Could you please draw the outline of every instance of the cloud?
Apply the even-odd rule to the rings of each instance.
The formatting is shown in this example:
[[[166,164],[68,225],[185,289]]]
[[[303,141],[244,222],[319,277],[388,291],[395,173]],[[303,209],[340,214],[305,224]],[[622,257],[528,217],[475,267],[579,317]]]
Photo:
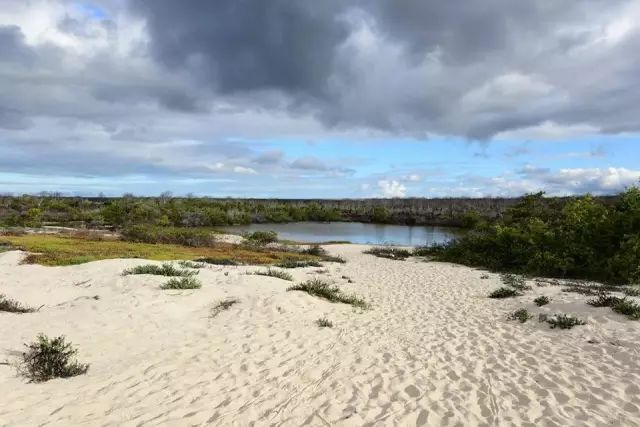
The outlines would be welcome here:
[[[406,187],[398,181],[394,180],[379,180],[378,183],[378,187],[383,197],[392,198],[402,198],[406,196]]]
[[[302,157],[294,160],[291,164],[291,168],[312,171],[324,171],[328,169],[328,168],[323,162],[316,158],[311,156],[305,156],[307,157]]]
[[[235,166],[233,169],[234,173],[246,175],[255,175],[258,173],[255,169],[247,167],[239,166]]]
[[[257,157],[252,161],[259,164],[263,164],[267,165],[280,163],[284,156],[284,153],[280,150],[269,150],[263,152]]]

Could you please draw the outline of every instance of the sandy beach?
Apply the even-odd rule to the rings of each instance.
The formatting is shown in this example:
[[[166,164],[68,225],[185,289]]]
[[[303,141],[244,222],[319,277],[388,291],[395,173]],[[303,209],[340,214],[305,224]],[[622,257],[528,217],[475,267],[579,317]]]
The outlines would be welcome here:
[[[427,426],[635,426],[640,424],[640,325],[607,309],[588,306],[583,295],[562,292],[559,286],[535,287],[521,297],[502,300],[487,299],[487,294],[501,285],[500,276],[461,266],[410,259],[401,262],[362,254],[365,245],[335,245],[326,247],[330,253],[345,257],[347,264],[326,263],[324,268],[291,269],[296,283],[318,276],[366,299],[372,309],[363,311],[344,304],[334,304],[301,292],[286,292],[292,282],[245,273],[265,269],[257,266],[210,266],[199,271],[202,289],[183,291],[158,289],[167,278],[147,275],[121,276],[124,269],[150,262],[137,259],[107,260],[66,267],[21,266],[22,251],[0,253],[0,293],[34,307],[43,307],[36,313],[24,314],[0,313],[0,360],[9,362],[0,366],[0,426],[73,425],[103,426],[270,425],[354,426],[377,425]],[[24,346],[40,332],[53,336],[64,334],[79,350],[78,359],[91,365],[87,375],[30,384],[11,367]],[[569,330],[552,329],[537,320],[538,313],[572,313],[588,323]],[[525,324],[507,320],[508,313],[524,306],[536,316]],[[240,299],[236,305],[212,318],[209,312],[215,303],[230,297]],[[532,303],[538,294],[552,297],[551,304],[538,308]],[[314,322],[323,316],[333,321],[334,328],[319,328]]]

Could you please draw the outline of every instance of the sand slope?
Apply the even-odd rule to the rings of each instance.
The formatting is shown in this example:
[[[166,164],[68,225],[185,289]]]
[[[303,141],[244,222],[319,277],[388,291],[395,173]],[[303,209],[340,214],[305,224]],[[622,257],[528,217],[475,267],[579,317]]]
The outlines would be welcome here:
[[[317,275],[334,280],[347,291],[364,296],[374,307],[364,313],[345,305],[329,303],[299,292],[284,292],[291,283],[274,278],[245,275],[258,267],[212,267],[200,271],[203,289],[192,291],[163,291],[157,287],[167,279],[153,276],[120,276],[123,269],[146,262],[139,260],[110,260],[69,267],[19,265],[21,252],[0,253],[0,292],[33,306],[45,305],[38,313],[20,315],[0,313],[0,360],[10,360],[41,331],[50,335],[65,334],[79,349],[79,359],[92,365],[86,376],[29,385],[9,366],[0,366],[0,426],[57,425],[126,426],[149,425],[342,425],[524,425],[549,426],[640,425],[640,322],[631,322],[607,309],[586,306],[583,295],[561,293],[558,287],[533,288],[526,296],[505,301],[486,299],[486,294],[500,284],[498,275],[482,281],[480,271],[450,264],[387,260],[361,254],[363,245],[335,245],[327,249],[348,259],[348,264],[327,264],[328,273],[316,273],[317,268],[292,270],[297,282]],[[567,331],[554,330],[535,320],[522,324],[505,320],[508,312],[521,307],[537,312],[578,314],[590,323]],[[240,303],[210,319],[210,306],[227,297],[239,297]],[[555,298],[551,305],[537,309],[531,300],[542,293]],[[319,329],[313,322],[324,315],[334,322],[334,329]],[[342,275],[350,276],[356,283],[348,284]]]

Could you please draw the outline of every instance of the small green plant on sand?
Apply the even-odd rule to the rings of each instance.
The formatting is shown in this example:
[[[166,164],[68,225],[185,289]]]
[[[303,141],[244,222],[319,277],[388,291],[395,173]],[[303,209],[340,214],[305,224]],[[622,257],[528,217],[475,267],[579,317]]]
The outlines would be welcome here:
[[[521,296],[522,294],[516,290],[511,288],[503,287],[502,287],[495,290],[488,295],[489,298],[497,299],[501,299],[514,297]]]
[[[285,259],[281,262],[275,265],[278,267],[283,268],[296,268],[317,267],[322,267],[322,264],[316,261],[310,260]]]
[[[550,302],[551,301],[549,297],[545,296],[539,296],[532,301],[539,307],[549,304]]]
[[[628,299],[624,298],[612,306],[612,310],[618,314],[622,314],[627,316],[633,320],[640,320],[640,305]]]
[[[413,254],[408,250],[399,248],[387,247],[374,247],[364,251],[363,253],[373,255],[378,257],[396,260],[404,260],[410,257]]]
[[[533,317],[526,309],[519,309],[509,314],[508,319],[509,320],[516,320],[520,322],[521,323],[525,323],[525,322]]]
[[[37,311],[36,309],[28,306],[26,306],[17,301],[8,298],[4,295],[0,293],[0,311],[7,312],[24,314],[22,313],[31,313]]]
[[[635,297],[640,297],[640,286],[636,285],[631,286],[625,287],[624,291],[625,295]]]
[[[197,275],[199,271],[193,270],[179,269],[169,263],[165,263],[160,266],[153,264],[140,265],[124,271],[122,275],[138,275],[142,274],[157,275],[175,277],[187,277]]]
[[[43,334],[39,334],[35,342],[29,344],[25,344],[28,350],[23,353],[21,362],[18,366],[18,372],[27,378],[32,382],[43,382],[55,378],[66,378],[84,374],[88,371],[89,365],[87,364],[78,363],[75,359],[77,352],[73,347],[71,343],[67,343],[64,336],[57,337],[52,339]]]
[[[550,324],[551,329],[559,328],[560,329],[570,329],[575,326],[584,325],[587,323],[582,320],[575,317],[564,314],[559,314],[549,318],[545,321]]]
[[[263,271],[258,271],[252,274],[277,278],[288,281],[293,281],[293,276],[289,273],[288,272],[276,269],[268,268],[267,270]]]
[[[244,234],[244,243],[250,245],[263,246],[268,244],[278,242],[278,236],[276,232],[272,231],[255,231],[255,232]]]
[[[358,308],[365,309],[369,307],[365,300],[354,295],[346,295],[336,286],[316,278],[288,288],[287,291],[302,291],[314,296],[325,299],[331,302],[348,304]]]
[[[595,307],[612,307],[623,301],[623,298],[611,295],[605,292],[601,292],[594,298],[587,301],[587,305],[588,304]]]
[[[225,258],[220,258],[207,257],[203,258],[200,258],[196,260],[197,262],[201,263],[214,265],[233,266],[241,265],[241,263],[233,259]]]
[[[161,286],[161,289],[175,289],[179,290],[186,289],[198,289],[202,286],[201,282],[197,279],[193,277],[183,277],[179,278],[173,278]]]
[[[178,261],[178,263],[182,268],[201,269],[206,267],[205,263],[194,262],[186,260],[180,260],[182,261]]]
[[[317,319],[315,323],[321,328],[331,328],[333,327],[333,323],[329,320],[326,318],[319,318],[321,319]]]
[[[212,318],[216,316],[222,312],[223,311],[229,310],[232,306],[240,302],[239,301],[239,300],[235,298],[229,298],[231,299],[224,300],[217,303],[211,308],[209,317]]]
[[[502,282],[507,286],[511,287],[519,291],[531,290],[531,287],[527,285],[524,277],[517,275],[506,273],[508,274],[502,274],[501,277]]]

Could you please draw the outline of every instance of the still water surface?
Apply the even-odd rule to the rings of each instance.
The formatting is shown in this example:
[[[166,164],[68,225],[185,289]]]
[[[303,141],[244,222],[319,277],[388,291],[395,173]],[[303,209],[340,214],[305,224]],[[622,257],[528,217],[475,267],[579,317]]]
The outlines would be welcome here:
[[[460,235],[460,231],[453,228],[429,226],[388,225],[378,224],[335,222],[299,222],[295,223],[253,224],[247,225],[226,227],[225,230],[232,233],[239,234],[246,232],[263,231],[276,231],[280,239],[308,242],[346,241],[362,244],[385,244],[411,246],[429,245],[435,243],[443,243],[451,240]]]

